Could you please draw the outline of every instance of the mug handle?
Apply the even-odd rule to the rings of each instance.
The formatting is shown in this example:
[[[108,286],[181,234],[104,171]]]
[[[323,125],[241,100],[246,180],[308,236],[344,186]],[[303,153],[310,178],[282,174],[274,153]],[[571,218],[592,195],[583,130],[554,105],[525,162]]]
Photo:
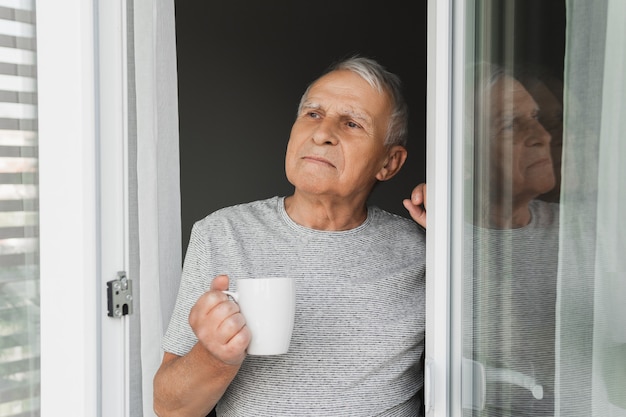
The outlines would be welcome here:
[[[230,296],[237,304],[239,301],[239,294],[236,292],[224,290],[222,292],[227,295]]]

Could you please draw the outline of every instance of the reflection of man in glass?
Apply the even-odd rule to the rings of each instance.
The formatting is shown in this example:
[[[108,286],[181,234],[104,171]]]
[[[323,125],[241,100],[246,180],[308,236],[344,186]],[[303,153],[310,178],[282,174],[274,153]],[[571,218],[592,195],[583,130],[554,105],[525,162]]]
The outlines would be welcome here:
[[[475,104],[475,131],[474,146],[475,170],[474,187],[479,206],[474,209],[476,226],[498,229],[512,229],[527,226],[531,218],[530,202],[540,195],[552,189],[555,183],[550,147],[550,135],[539,122],[539,107],[525,88],[516,80],[493,66],[481,66],[476,69],[479,81]]]
[[[474,172],[472,184],[474,191],[473,224],[466,228],[465,276],[464,285],[465,332],[464,349],[466,358],[476,361],[484,368],[486,385],[483,410],[475,415],[499,416],[503,415],[534,416],[553,415],[555,303],[558,250],[558,205],[536,199],[555,186],[550,145],[550,135],[539,122],[540,108],[526,89],[516,80],[496,67],[487,65],[476,67],[476,97],[474,105]],[[473,404],[479,410],[482,404]]]
[[[558,205],[537,199],[555,186],[550,146],[551,136],[539,122],[540,108],[522,84],[498,67],[485,64],[475,67],[474,97],[468,119],[473,122],[468,133],[466,165],[474,168],[467,176],[467,201],[474,203],[467,209],[468,221],[465,228],[463,299],[463,352],[466,366],[464,379],[470,373],[470,388],[462,393],[466,416],[554,416],[554,359],[556,284],[558,257]],[[403,203],[417,223],[426,225],[421,203],[425,202],[425,184],[420,184],[413,191],[411,198]]]

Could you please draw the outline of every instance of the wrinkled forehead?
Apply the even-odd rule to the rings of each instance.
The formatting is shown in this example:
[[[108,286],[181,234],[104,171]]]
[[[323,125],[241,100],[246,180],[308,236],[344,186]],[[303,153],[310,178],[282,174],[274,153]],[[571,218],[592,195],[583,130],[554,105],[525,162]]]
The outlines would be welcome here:
[[[389,112],[392,104],[390,95],[385,91],[380,91],[357,73],[347,70],[335,70],[321,77],[312,84],[303,97],[301,105],[305,104],[310,105],[312,104],[324,107],[331,105],[343,113],[359,115],[362,117],[366,114],[373,116]]]
[[[502,104],[510,103],[517,98],[524,96],[531,96],[520,82],[514,78],[508,75],[500,75],[488,88],[488,94],[490,102],[499,103],[504,103]]]
[[[327,87],[329,84],[333,88],[343,89],[341,88],[352,89],[357,88],[365,91],[368,90],[379,95],[384,95],[384,90],[359,74],[353,71],[345,69],[338,69],[325,74],[320,77],[311,84],[307,90],[308,95],[312,91]]]
[[[525,113],[537,110],[538,106],[535,100],[519,81],[508,75],[503,75],[494,81],[485,97],[484,109],[488,111],[487,117],[501,117],[518,113]]]

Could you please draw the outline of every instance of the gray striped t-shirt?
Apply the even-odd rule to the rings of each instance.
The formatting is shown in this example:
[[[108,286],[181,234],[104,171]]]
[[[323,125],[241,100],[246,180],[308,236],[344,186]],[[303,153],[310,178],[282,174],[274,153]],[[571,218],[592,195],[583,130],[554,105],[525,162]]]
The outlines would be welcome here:
[[[554,416],[555,328],[555,316],[557,297],[557,274],[559,247],[559,205],[534,199],[529,205],[531,220],[527,226],[513,229],[489,229],[466,225],[466,269],[464,287],[464,305],[465,357],[479,362],[486,371],[486,389],[485,409],[479,413],[466,410],[464,415],[496,417],[503,416],[529,417]],[[542,396],[535,397],[536,393],[532,389],[531,380],[542,387]],[[526,386],[519,381],[527,382]]]
[[[421,357],[424,347],[425,323],[425,234],[414,222],[374,207],[369,207],[367,219],[362,225],[347,231],[321,231],[302,227],[291,220],[285,211],[283,196],[230,207],[216,211],[194,225],[184,265],[181,285],[175,309],[163,342],[166,351],[183,356],[190,350],[197,340],[188,323],[189,310],[201,294],[209,288],[211,280],[218,274],[229,274],[232,289],[236,289],[236,279],[260,276],[288,276],[296,280],[296,315],[294,333],[288,354],[273,356],[248,356],[237,375],[218,404],[217,411],[219,416],[417,416],[420,406],[418,392],[423,386]]]

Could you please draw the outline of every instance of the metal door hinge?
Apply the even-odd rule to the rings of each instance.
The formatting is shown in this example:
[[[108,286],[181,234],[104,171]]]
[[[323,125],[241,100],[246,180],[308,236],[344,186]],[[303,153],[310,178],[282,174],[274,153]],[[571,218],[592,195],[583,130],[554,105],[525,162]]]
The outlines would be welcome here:
[[[110,317],[120,318],[125,315],[132,314],[133,310],[132,281],[127,279],[126,272],[122,271],[117,273],[118,278],[107,282],[107,315]]]

